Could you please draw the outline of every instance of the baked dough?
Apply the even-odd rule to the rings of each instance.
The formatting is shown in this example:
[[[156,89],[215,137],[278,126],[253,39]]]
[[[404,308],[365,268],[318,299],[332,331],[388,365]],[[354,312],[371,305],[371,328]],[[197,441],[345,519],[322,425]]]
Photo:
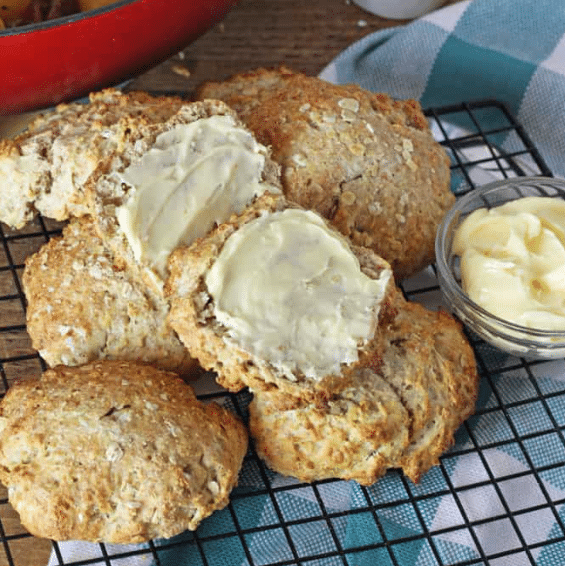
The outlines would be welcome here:
[[[385,345],[382,358],[358,375],[349,388],[329,398],[326,403],[312,403],[274,391],[256,391],[251,403],[249,427],[257,452],[273,470],[308,482],[330,478],[353,479],[364,485],[371,485],[389,469],[398,467],[414,482],[418,482],[424,473],[439,462],[439,457],[452,445],[455,431],[474,410],[478,387],[478,380],[473,353],[461,330],[461,325],[446,313],[430,311],[416,303],[408,303],[399,297],[399,313],[385,331]]]
[[[142,92],[122,93],[118,90],[110,88],[90,95],[89,103],[60,104],[54,110],[38,116],[29,124],[24,132],[11,139],[0,140],[0,221],[16,228],[21,228],[39,212],[45,216],[59,220],[65,220],[72,216],[81,216],[90,212],[90,203],[85,192],[85,183],[104,158],[121,152],[125,145],[135,140],[141,124],[149,125],[163,122],[172,116],[184,102],[179,97],[154,97]]]
[[[113,543],[133,543],[160,537],[170,537],[187,529],[194,530],[201,520],[227,504],[230,492],[236,484],[247,446],[247,430],[234,414],[214,403],[204,404],[197,400],[192,389],[174,374],[143,365],[116,361],[102,361],[75,368],[59,367],[46,371],[40,381],[24,382],[11,387],[0,405],[0,480],[8,487],[9,501],[19,514],[23,525],[36,536],[59,540],[83,540]]]
[[[273,159],[281,165],[283,190],[289,199],[320,213],[357,245],[369,247],[392,265],[397,281],[417,272],[433,261],[435,234],[439,222],[455,200],[450,188],[450,163],[445,151],[434,139],[419,103],[414,100],[397,101],[384,94],[371,93],[354,85],[333,85],[315,77],[306,76],[284,67],[280,69],[261,69],[235,75],[223,82],[206,82],[198,89],[196,99],[220,99],[232,106],[261,143],[271,148]]]
[[[170,324],[194,357],[198,359],[204,369],[216,371],[218,383],[232,391],[238,391],[247,386],[253,391],[274,388],[307,399],[325,398],[337,390],[344,388],[353,377],[353,373],[361,370],[357,361],[352,363],[341,363],[337,370],[321,375],[310,376],[299,366],[290,370],[281,369],[271,359],[251,350],[236,339],[231,338],[227,329],[217,317],[216,306],[206,283],[206,276],[215,264],[222,249],[234,234],[256,220],[292,209],[302,209],[281,196],[267,194],[257,199],[240,217],[235,217],[189,247],[180,248],[172,254],[169,263],[170,274],[165,286],[165,294],[171,306],[168,318]],[[371,358],[380,354],[380,329],[393,314],[393,302],[397,291],[389,264],[369,250],[353,246],[316,213],[310,213],[320,220],[335,237],[351,250],[355,257],[361,272],[368,278],[375,281],[386,281],[373,332],[367,342],[356,346],[356,353],[362,353],[366,364],[371,364]],[[282,344],[278,349],[289,354],[292,364],[294,352]]]
[[[186,376],[199,374],[200,368],[165,321],[169,308],[162,293],[151,291],[132,270],[121,268],[114,255],[99,237],[90,216],[71,221],[64,229],[62,237],[53,238],[36,253],[27,258],[22,280],[27,302],[27,328],[32,344],[49,366],[63,365],[75,366],[99,359],[116,359],[149,362],[163,369],[175,371]]]

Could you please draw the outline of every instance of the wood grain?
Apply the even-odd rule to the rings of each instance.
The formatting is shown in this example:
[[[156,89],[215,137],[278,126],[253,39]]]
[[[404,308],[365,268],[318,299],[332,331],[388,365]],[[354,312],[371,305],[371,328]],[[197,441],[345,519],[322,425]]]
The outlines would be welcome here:
[[[363,10],[348,0],[240,0],[239,4],[226,17],[221,23],[191,44],[178,55],[138,77],[130,87],[159,92],[176,91],[191,93],[198,84],[205,80],[221,80],[234,73],[262,66],[271,67],[284,63],[296,70],[309,74],[318,74],[335,56],[352,43],[377,30],[406,23],[406,21],[388,20],[373,15]],[[189,77],[178,74],[176,67],[183,67],[190,73]],[[459,0],[446,0],[445,5],[454,3]]]

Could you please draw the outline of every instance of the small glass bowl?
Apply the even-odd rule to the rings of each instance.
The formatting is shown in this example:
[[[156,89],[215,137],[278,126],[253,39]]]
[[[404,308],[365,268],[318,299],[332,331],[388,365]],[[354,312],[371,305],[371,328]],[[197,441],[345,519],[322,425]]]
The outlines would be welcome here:
[[[547,196],[565,199],[565,181],[548,177],[520,177],[491,183],[471,191],[459,199],[446,215],[438,228],[435,245],[436,259],[439,284],[448,306],[461,321],[479,336],[496,347],[513,355],[532,358],[557,358],[565,356],[565,331],[538,330],[515,324],[491,314],[470,299],[464,292],[461,285],[459,258],[452,253],[452,244],[455,232],[463,220],[476,209],[484,207],[491,208],[526,196]]]

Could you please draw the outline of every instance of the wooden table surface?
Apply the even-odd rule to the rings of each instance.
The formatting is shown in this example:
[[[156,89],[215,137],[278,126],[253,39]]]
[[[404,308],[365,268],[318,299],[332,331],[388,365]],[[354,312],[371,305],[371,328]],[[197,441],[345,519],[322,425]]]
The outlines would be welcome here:
[[[318,74],[335,56],[352,43],[377,30],[406,22],[386,20],[363,11],[349,0],[240,0],[239,4],[216,26],[170,59],[140,75],[129,84],[127,88],[158,93],[178,92],[190,96],[196,86],[203,81],[224,79],[234,73],[262,66],[271,67],[283,63],[296,70],[313,75]],[[7,558],[5,547],[0,544],[0,566],[42,566],[47,564],[51,549],[51,542],[23,535],[25,531],[19,523],[17,515],[9,505],[3,505],[0,511],[4,531],[9,538],[10,559]],[[0,118],[0,135],[5,136],[19,126],[26,116]],[[460,0],[446,0],[445,4],[451,4]],[[5,497],[4,490],[0,489],[0,497]]]

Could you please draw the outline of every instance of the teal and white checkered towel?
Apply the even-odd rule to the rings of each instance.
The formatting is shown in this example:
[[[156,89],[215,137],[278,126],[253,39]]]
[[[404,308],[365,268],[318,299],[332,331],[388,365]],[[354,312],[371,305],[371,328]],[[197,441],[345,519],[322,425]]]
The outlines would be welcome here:
[[[335,83],[355,82],[368,90],[385,92],[396,98],[417,98],[425,108],[484,99],[495,99],[505,104],[525,129],[556,176],[565,177],[565,2],[560,0],[473,0],[455,4],[431,13],[403,27],[387,29],[367,36],[347,49],[323,70],[321,77]],[[512,138],[504,149],[512,150]]]
[[[49,566],[75,563],[114,566],[227,566],[280,564],[318,566],[424,566],[489,563],[498,566],[563,566],[565,562],[565,452],[563,434],[565,423],[565,362],[561,360],[527,366],[489,347],[480,346],[481,369],[491,377],[482,383],[478,412],[459,433],[454,455],[444,459],[442,467],[431,470],[417,487],[392,472],[366,490],[353,482],[330,482],[312,486],[297,486],[292,480],[260,472],[254,460],[247,462],[230,508],[214,514],[199,527],[196,537],[188,532],[169,541],[155,541],[149,553],[146,546],[113,547],[79,543],[62,543],[52,557]],[[386,92],[397,98],[418,98],[425,108],[486,99],[502,101],[521,124],[556,176],[565,176],[565,0],[473,0],[446,7],[406,25],[370,34],[339,55],[320,75],[336,83],[357,83],[370,90]],[[432,273],[426,272],[407,285],[427,289],[435,284]],[[501,142],[510,153],[516,140],[510,135]]]

